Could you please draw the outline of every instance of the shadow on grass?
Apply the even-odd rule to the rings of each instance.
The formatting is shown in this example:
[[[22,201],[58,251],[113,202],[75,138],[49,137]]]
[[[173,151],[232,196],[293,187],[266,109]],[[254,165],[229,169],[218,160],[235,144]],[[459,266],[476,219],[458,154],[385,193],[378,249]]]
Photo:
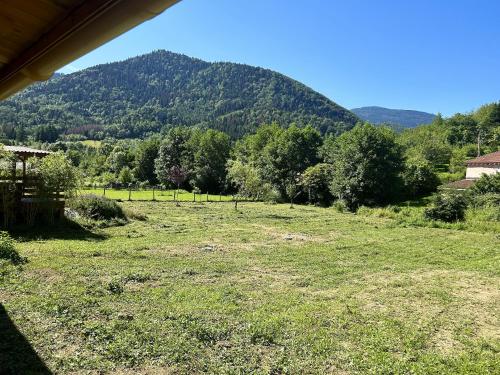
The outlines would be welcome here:
[[[293,217],[292,216],[288,216],[276,214],[268,214],[264,215],[260,215],[257,217],[268,219],[279,220],[283,220],[288,221],[293,219]]]
[[[108,237],[103,234],[93,232],[78,223],[65,218],[53,224],[37,224],[33,226],[16,226],[10,229],[9,232],[16,240],[22,242],[34,240],[63,239],[72,240],[99,241],[104,240]]]
[[[0,374],[52,374],[43,361],[38,355],[24,336],[17,328],[12,320],[11,320],[2,304],[0,302]]]

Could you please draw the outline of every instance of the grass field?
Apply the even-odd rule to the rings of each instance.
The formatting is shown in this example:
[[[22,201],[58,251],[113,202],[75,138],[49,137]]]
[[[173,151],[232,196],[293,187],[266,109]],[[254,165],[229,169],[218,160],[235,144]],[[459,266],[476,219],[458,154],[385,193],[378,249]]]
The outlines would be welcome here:
[[[23,268],[4,267],[0,275],[0,300],[10,319],[29,344],[0,352],[0,366],[23,373],[38,361],[55,373],[182,374],[203,373],[226,374],[330,373],[335,374],[498,374],[500,369],[500,237],[495,226],[488,230],[434,228],[405,225],[392,218],[369,215],[354,215],[316,207],[243,203],[238,213],[231,204],[183,203],[179,208],[169,202],[123,202],[124,208],[147,214],[147,221],[131,221],[128,225],[88,231],[78,228],[31,232],[27,235],[17,235],[19,252],[30,260]],[[27,361],[30,344],[39,356]]]
[[[142,201],[152,201],[154,199],[158,201],[174,201],[174,190],[155,190],[154,193],[152,189],[142,189],[140,190],[132,190],[130,194],[131,200]],[[206,194],[195,194],[183,190],[179,190],[179,194],[177,196],[177,201],[192,202],[195,200],[198,202],[205,202],[208,200],[209,202],[228,201],[232,200],[231,196]],[[79,191],[79,194],[87,194],[104,195],[108,198],[116,200],[122,200],[124,201],[129,199],[129,191],[125,189],[117,190],[119,189],[105,189],[102,188],[98,189],[83,189]]]

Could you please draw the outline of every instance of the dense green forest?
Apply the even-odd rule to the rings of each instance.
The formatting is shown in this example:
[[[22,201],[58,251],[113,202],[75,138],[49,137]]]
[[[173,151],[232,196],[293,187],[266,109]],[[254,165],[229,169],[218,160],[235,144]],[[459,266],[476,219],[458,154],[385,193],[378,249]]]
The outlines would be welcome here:
[[[92,67],[69,75],[57,75],[47,82],[34,85],[12,98],[0,103],[0,121],[4,139],[24,141],[28,138],[51,142],[61,138],[66,139],[142,138],[178,126],[195,126],[220,130],[235,138],[254,131],[261,124],[274,122],[285,124],[311,125],[322,134],[330,133],[338,134],[353,127],[357,120],[355,115],[304,85],[281,74],[265,69],[234,63],[212,63],[165,51],[157,51],[126,60]]]

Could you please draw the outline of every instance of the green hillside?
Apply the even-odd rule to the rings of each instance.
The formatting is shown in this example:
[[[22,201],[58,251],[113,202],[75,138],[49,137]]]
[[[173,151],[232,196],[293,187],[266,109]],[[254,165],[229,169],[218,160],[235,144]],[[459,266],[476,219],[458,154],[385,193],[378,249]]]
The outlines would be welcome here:
[[[235,138],[254,130],[258,125],[275,121],[283,125],[295,122],[300,125],[310,124],[323,133],[339,133],[352,127],[358,119],[352,113],[304,85],[277,72],[252,66],[230,63],[212,63],[165,51],[156,51],[151,53],[126,60],[92,67],[76,73],[55,77],[47,82],[33,86],[7,101],[0,103],[0,123],[5,127],[25,127],[28,134],[45,131],[48,125],[56,127],[49,132],[53,137],[63,134],[82,134],[87,137],[99,139],[108,136],[120,138],[142,137],[175,126],[202,126],[225,131]],[[7,133],[6,138],[15,136]]]
[[[412,128],[424,124],[429,124],[434,120],[435,116],[434,114],[418,111],[410,110],[390,109],[381,107],[371,106],[352,109],[352,112],[362,119],[370,122],[374,124],[384,124],[395,125],[404,128]]]

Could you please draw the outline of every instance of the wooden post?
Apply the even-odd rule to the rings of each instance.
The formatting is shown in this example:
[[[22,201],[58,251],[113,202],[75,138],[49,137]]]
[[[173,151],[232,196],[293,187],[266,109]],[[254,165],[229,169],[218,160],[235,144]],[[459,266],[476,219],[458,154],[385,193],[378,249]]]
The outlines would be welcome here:
[[[106,195],[106,187],[104,184],[103,193],[104,198]]]
[[[128,200],[131,201],[131,193],[132,187],[133,186],[129,185],[129,195]]]
[[[152,189],[153,187],[153,201],[157,200],[155,198],[155,186],[153,185]]]
[[[209,199],[209,194],[207,190],[206,196],[206,200],[208,203]]]
[[[196,194],[194,190],[193,193],[193,202],[196,202]]]
[[[24,158],[22,158],[22,188],[21,197],[24,197],[25,192],[26,180],[26,159]]]

